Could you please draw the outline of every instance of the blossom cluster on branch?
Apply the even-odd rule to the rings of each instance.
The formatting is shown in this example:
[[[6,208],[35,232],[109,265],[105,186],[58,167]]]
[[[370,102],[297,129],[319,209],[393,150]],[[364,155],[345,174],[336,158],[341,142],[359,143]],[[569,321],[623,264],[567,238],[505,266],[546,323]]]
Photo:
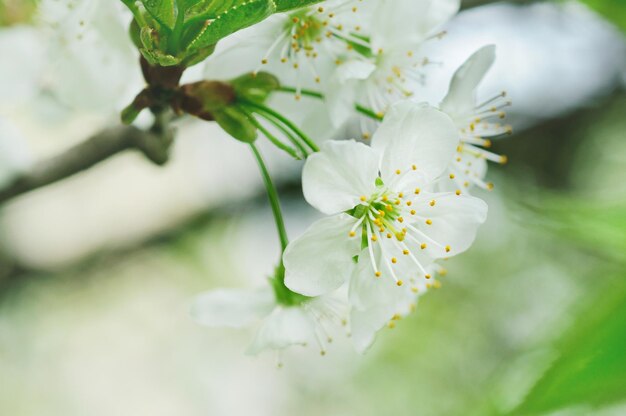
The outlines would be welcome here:
[[[140,65],[146,86],[122,112],[121,121],[131,125],[143,110],[155,114],[158,120],[169,120],[171,114],[217,123],[226,133],[249,147],[258,163],[272,209],[281,246],[275,271],[264,288],[220,289],[198,295],[192,307],[192,317],[203,325],[234,327],[256,325],[257,332],[248,350],[253,354],[269,349],[281,351],[292,346],[315,346],[325,355],[336,332],[349,335],[357,352],[366,352],[379,331],[415,310],[419,296],[441,285],[437,277],[446,273],[440,261],[468,251],[487,216],[487,205],[477,194],[494,186],[486,179],[488,162],[505,163],[507,158],[489,151],[491,140],[510,134],[512,128],[502,123],[509,104],[503,91],[479,102],[476,90],[495,60],[495,47],[488,44],[475,51],[455,72],[441,102],[426,102],[421,93],[430,73],[442,64],[429,58],[424,50],[436,48],[445,35],[444,24],[458,12],[461,0],[121,0],[133,16],[129,36],[140,53]],[[278,192],[257,145],[264,138],[290,157],[303,161],[302,183],[305,200],[326,217],[314,223],[301,235],[290,241],[284,226]],[[182,84],[186,68],[201,63],[205,64],[204,79]]]

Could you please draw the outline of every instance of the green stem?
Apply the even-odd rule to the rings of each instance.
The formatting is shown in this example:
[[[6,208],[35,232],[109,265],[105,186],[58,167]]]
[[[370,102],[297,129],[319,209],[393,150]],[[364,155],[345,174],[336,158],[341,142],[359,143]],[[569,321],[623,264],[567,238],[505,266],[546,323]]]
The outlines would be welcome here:
[[[288,239],[285,227],[279,200],[278,193],[263,159],[257,147],[252,142],[250,146],[257,162],[259,166],[273,214],[281,245],[281,254],[285,250],[288,244]]]
[[[299,159],[306,158],[308,154],[307,150],[299,140],[287,129],[279,122],[278,122],[273,118],[264,113],[259,111],[252,107],[247,106],[246,104],[242,104],[239,108],[247,114],[256,127],[260,129],[263,134],[271,141],[281,149],[284,147],[290,149],[289,153],[295,150],[281,142],[263,127],[260,122],[254,118],[253,112],[262,117],[279,129],[296,148],[302,153],[303,157],[296,155],[291,155]]]
[[[289,120],[280,114],[270,108],[260,104],[249,101],[246,101],[245,104],[259,112],[263,113],[270,116],[274,118],[284,125],[290,129],[304,141],[304,142],[312,151],[317,152],[319,151],[319,147],[303,132],[293,123]]]
[[[311,90],[305,89],[298,90],[294,87],[282,86],[277,90],[281,92],[292,93],[300,93],[301,95],[319,99],[323,100],[325,98],[323,94],[319,92]],[[377,121],[382,121],[384,118],[373,110],[358,104],[355,104],[355,110],[360,113],[373,119]]]

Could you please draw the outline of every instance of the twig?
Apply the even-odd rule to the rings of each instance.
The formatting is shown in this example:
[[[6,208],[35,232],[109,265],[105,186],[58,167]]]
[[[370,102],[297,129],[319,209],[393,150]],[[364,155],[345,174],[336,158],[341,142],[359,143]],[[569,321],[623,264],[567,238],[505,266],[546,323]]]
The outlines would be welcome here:
[[[79,144],[71,148],[64,153],[39,163],[29,172],[24,173],[17,177],[7,186],[0,190],[0,205],[11,199],[23,194],[67,178],[88,169],[101,162],[121,152],[132,149],[141,151],[149,160],[158,165],[164,165],[168,160],[170,146],[173,140],[173,134],[167,125],[170,115],[165,112],[157,112],[154,126],[148,132],[131,126],[122,126],[103,130]]]

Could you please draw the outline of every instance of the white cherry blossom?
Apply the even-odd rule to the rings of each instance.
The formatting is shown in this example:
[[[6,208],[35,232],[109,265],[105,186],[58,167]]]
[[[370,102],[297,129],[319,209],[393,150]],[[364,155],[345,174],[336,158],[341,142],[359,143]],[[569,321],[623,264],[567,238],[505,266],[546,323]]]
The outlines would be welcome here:
[[[255,355],[266,350],[281,351],[292,346],[300,346],[317,345],[322,355],[326,354],[328,343],[332,342],[332,333],[334,329],[347,325],[348,307],[337,295],[331,295],[303,300],[295,305],[282,305],[278,303],[270,286],[259,289],[219,289],[198,295],[191,308],[191,316],[200,324],[211,327],[241,328],[257,324],[257,331],[246,352]]]
[[[470,56],[466,62],[456,71],[451,81],[448,93],[440,105],[441,110],[447,113],[452,119],[459,130],[460,141],[453,161],[449,169],[448,176],[453,181],[445,180],[441,182],[442,189],[464,189],[476,185],[485,189],[491,189],[493,185],[484,181],[487,169],[487,161],[506,164],[507,158],[484,149],[491,147],[491,139],[501,137],[512,132],[511,127],[500,122],[505,116],[503,109],[511,105],[510,101],[505,101],[506,93],[502,92],[482,102],[478,102],[476,95],[476,89],[495,61],[495,45],[489,45],[480,49]]]
[[[432,62],[420,52],[420,47],[425,41],[442,36],[444,32],[437,32],[446,21],[456,14],[460,6],[460,0],[378,0],[370,16],[372,20],[364,45],[357,49],[358,54],[351,54],[340,60],[327,88],[330,115],[337,127],[343,124],[348,113],[355,101],[362,104],[380,114],[384,114],[391,104],[411,96],[424,81],[423,67]],[[367,123],[361,127],[365,138],[369,138],[372,126]]]
[[[350,281],[350,298],[359,310],[370,310],[377,302],[367,291],[375,284],[384,294],[391,286],[396,288],[390,299],[403,299],[412,286],[431,278],[430,268],[434,259],[449,257],[465,251],[473,242],[478,227],[486,218],[487,206],[481,199],[454,193],[438,193],[432,191],[434,184],[446,170],[458,144],[458,133],[451,119],[439,110],[424,104],[416,104],[406,100],[393,105],[373,138],[371,147],[355,141],[327,141],[321,151],[307,158],[303,173],[303,189],[306,200],[321,212],[330,216],[313,224],[303,235],[288,246],[283,257],[286,270],[285,283],[291,290],[307,296],[317,296],[329,293]],[[356,276],[369,279],[370,285],[359,284],[354,275],[355,270],[360,270]],[[401,301],[390,301],[393,310]]]

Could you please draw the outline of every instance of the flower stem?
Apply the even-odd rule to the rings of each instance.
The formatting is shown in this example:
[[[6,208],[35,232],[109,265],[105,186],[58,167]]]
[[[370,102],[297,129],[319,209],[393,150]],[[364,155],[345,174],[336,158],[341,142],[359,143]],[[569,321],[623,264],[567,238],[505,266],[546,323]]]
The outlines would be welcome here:
[[[301,160],[302,158],[295,149],[285,144],[278,139],[256,119],[253,114],[243,107],[240,107],[242,111],[244,111],[251,121],[267,139],[280,149],[284,151],[297,160]]]
[[[279,200],[278,193],[263,159],[257,147],[252,143],[250,146],[257,162],[259,166],[270,204],[271,206],[281,245],[281,254],[285,250],[288,244],[288,239],[285,227]]]
[[[323,94],[319,92],[311,90],[306,89],[302,89],[298,90],[294,87],[282,86],[277,90],[281,92],[294,93],[298,93],[298,92],[304,96],[306,96],[323,100],[325,98]],[[359,104],[355,104],[355,110],[360,113],[377,121],[382,121],[384,117],[377,113],[373,110],[363,106]]]
[[[244,104],[265,115],[274,118],[287,127],[297,135],[312,151],[317,152],[319,151],[319,147],[301,130],[291,121],[272,109],[263,105],[250,101],[245,101]]]

